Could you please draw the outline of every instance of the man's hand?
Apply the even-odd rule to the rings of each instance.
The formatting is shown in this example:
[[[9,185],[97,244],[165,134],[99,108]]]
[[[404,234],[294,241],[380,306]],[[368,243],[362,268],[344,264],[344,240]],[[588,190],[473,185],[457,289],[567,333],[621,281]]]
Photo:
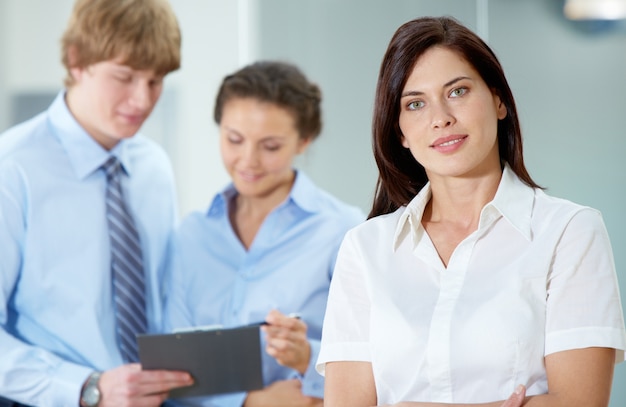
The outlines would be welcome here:
[[[111,370],[103,372],[99,381],[99,388],[102,396],[99,407],[129,407],[134,406],[156,407],[161,405],[168,397],[168,393],[171,389],[193,385],[193,380],[187,372],[155,370],[142,370],[140,364],[127,364]]]
[[[283,314],[276,310],[271,310],[265,319],[269,325],[262,326],[262,330],[266,333],[266,342],[267,340],[266,352],[271,356],[275,358],[279,364],[293,368],[302,374],[306,372],[310,361],[311,351],[306,334],[307,330],[306,324],[297,318],[290,317]]]
[[[300,381],[296,379],[275,382],[261,390],[249,392],[247,397],[242,407],[323,407],[323,399],[306,396],[302,394]]]

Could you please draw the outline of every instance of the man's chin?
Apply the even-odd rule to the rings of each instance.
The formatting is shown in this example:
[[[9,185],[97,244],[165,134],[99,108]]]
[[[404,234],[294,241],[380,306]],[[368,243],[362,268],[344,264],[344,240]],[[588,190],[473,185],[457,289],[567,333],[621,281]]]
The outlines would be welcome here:
[[[141,126],[126,126],[122,129],[118,129],[116,133],[117,138],[120,140],[131,138],[135,135],[140,131]]]

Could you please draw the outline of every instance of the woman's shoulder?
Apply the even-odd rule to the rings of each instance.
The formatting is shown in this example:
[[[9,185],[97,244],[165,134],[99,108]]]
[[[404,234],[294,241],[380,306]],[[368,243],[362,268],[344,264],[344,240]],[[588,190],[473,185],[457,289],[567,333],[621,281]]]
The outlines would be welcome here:
[[[350,232],[352,238],[359,240],[365,238],[369,240],[373,237],[384,240],[393,239],[398,227],[399,221],[400,223],[406,211],[406,207],[400,207],[393,212],[386,214],[380,215],[370,218],[353,228]]]
[[[550,195],[542,190],[536,190],[535,197],[535,201],[532,218],[537,228],[564,229],[568,225],[577,227],[581,230],[604,229],[604,221],[601,213],[598,209],[571,201],[571,200]]]
[[[176,237],[180,240],[194,241],[201,238],[205,238],[210,235],[215,234],[222,234],[223,231],[219,224],[219,219],[213,216],[209,216],[211,213],[211,207],[206,211],[195,210],[185,215],[179,224],[176,228]]]
[[[582,204],[573,201],[568,199],[552,195],[543,190],[535,189],[535,209],[537,214],[542,214],[561,217],[570,218],[576,214],[581,212],[590,213],[595,213],[599,214],[599,210],[595,208]]]
[[[299,171],[296,188],[293,192],[293,199],[305,209],[322,215],[326,217],[347,219],[359,223],[365,220],[365,215],[362,209],[356,205],[347,202],[328,191],[314,184],[303,172]]]
[[[329,213],[334,213],[339,215],[352,217],[360,219],[361,221],[365,220],[365,215],[362,209],[354,204],[349,203],[326,191],[321,189],[317,189],[320,195],[320,202]]]

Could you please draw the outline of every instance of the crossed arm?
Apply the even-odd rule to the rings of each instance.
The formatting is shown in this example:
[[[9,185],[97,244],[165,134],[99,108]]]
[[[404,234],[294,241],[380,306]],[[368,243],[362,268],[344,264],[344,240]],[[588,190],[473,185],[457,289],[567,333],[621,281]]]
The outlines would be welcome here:
[[[547,394],[534,396],[524,397],[523,391],[519,394],[515,393],[507,400],[481,404],[447,404],[423,402],[402,402],[392,405],[396,407],[540,407],[546,406],[555,407],[607,407],[609,402],[615,359],[615,350],[608,348],[585,348],[559,352],[545,356],[545,362],[549,389]],[[368,407],[378,405],[371,364],[367,362],[331,362],[325,366],[325,406],[330,407],[341,406]]]

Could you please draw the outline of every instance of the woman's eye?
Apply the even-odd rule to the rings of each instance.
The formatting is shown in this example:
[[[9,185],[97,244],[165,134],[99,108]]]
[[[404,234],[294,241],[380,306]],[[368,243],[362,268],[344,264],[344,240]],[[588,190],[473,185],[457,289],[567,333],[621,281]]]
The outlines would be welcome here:
[[[275,151],[279,150],[281,146],[280,145],[276,145],[272,144],[270,145],[265,145],[265,149],[268,151]]]
[[[459,87],[461,88],[457,88],[453,89],[451,93],[449,94],[453,97],[459,97],[464,95],[468,90],[468,89],[464,87]]]
[[[234,144],[238,144],[242,143],[242,139],[237,137],[228,137],[228,139],[229,143]]]
[[[422,101],[412,101],[414,102],[410,102],[407,106],[409,110],[417,110],[423,107],[424,106],[424,102]]]

